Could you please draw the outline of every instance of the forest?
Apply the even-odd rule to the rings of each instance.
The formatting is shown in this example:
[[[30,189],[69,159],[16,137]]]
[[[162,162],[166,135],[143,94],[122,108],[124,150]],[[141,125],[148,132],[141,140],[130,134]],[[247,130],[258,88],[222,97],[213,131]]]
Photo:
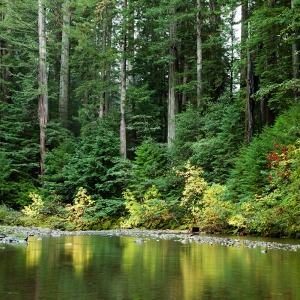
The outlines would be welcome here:
[[[0,223],[7,225],[38,226],[74,230],[121,228],[184,229],[195,226],[206,232],[300,237],[300,161],[299,52],[300,0],[270,0],[81,0],[0,0]]]

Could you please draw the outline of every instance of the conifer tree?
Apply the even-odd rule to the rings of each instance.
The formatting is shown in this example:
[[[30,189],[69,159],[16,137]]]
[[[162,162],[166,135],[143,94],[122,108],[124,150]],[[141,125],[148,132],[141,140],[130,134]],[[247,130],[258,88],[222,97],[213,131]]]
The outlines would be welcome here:
[[[64,0],[62,8],[63,20],[62,31],[61,54],[60,78],[60,84],[59,107],[59,113],[62,124],[65,128],[67,126],[68,116],[69,94],[69,71],[70,39],[70,14],[69,7],[70,3],[69,0]]]
[[[44,174],[44,156],[46,149],[46,142],[45,129],[48,122],[49,117],[48,106],[48,82],[46,60],[46,36],[45,25],[44,8],[44,4],[43,0],[38,0],[38,23],[39,45],[39,95],[38,112],[40,128],[40,160],[41,176],[45,175]]]

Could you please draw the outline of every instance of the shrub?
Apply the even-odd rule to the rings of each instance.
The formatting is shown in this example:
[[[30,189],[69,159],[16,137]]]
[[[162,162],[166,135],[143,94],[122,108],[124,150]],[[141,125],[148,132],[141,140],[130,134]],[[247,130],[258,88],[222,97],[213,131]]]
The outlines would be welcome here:
[[[276,143],[286,148],[290,144],[295,144],[299,136],[298,113],[294,107],[278,117],[274,126],[272,127],[266,127],[260,135],[255,137],[248,147],[244,146],[235,160],[235,164],[230,176],[230,178],[227,182],[227,185],[230,191],[230,196],[232,200],[237,202],[242,201],[254,201],[255,194],[261,195],[266,187],[270,184],[267,175],[269,171],[268,166],[270,163],[266,154],[271,153],[274,149],[274,144]]]
[[[38,194],[34,193],[30,193],[29,195],[32,200],[32,204],[29,205],[24,207],[24,209],[22,209],[22,212],[26,215],[30,217],[37,218],[40,214],[44,207],[44,203],[42,199]]]
[[[167,158],[165,146],[158,143],[151,139],[148,139],[139,146],[135,152],[136,157],[132,164],[132,178],[130,182],[129,187],[137,198],[142,198],[145,192],[155,183],[157,179],[163,175],[166,169],[167,162]]]
[[[7,206],[3,205],[0,205],[0,222],[4,222],[3,221],[6,217],[8,213],[8,209]]]
[[[129,213],[129,217],[122,222],[122,227],[129,228],[141,226],[147,227],[156,225],[162,220],[170,219],[171,217],[169,213],[168,206],[166,202],[160,198],[160,194],[156,186],[152,186],[145,194],[141,202],[138,202],[131,191],[127,190],[123,193],[125,201],[125,206]]]
[[[193,166],[188,162],[185,166],[185,170],[181,171],[177,170],[176,174],[184,179],[184,188],[182,194],[180,205],[186,208],[186,212],[191,211],[191,216],[195,217],[195,211],[201,210],[203,206],[203,193],[207,186],[207,184],[202,177],[203,173],[203,168]],[[195,218],[193,222],[196,222]]]
[[[208,186],[205,190],[203,194],[203,198],[201,202],[202,209],[197,208],[193,212],[194,217],[198,226],[203,230],[213,231],[213,232],[217,231],[222,232],[229,229],[229,218],[232,213],[234,208],[233,204],[229,201],[225,201],[222,199],[226,189],[226,187],[218,184],[213,184],[212,186]]]
[[[85,213],[87,209],[88,208],[94,205],[94,202],[88,194],[87,196],[87,190],[82,187],[80,187],[74,199],[74,205],[67,205],[66,208],[68,217],[68,221],[80,225],[82,222],[81,218],[84,217]]]

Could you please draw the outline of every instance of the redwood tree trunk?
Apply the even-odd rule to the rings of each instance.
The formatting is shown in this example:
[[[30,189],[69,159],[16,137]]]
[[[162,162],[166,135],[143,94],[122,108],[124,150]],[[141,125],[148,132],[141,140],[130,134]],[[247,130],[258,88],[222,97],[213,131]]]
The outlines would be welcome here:
[[[103,118],[107,108],[105,106],[105,102],[106,94],[105,89],[106,73],[107,65],[106,67],[106,62],[105,59],[102,63],[101,74],[101,78],[100,78],[102,86],[103,91],[101,92],[100,97],[99,117],[102,118]],[[103,22],[102,41],[102,52],[104,53],[106,52],[107,44],[107,7],[105,6],[103,10],[102,17]]]
[[[123,56],[121,60],[121,81],[120,102],[120,112],[121,116],[120,125],[120,153],[125,159],[126,157],[127,148],[126,141],[126,130],[125,111],[126,89],[126,49],[127,37],[126,22],[126,18],[124,14],[123,21],[123,30],[124,30],[123,34],[122,49],[122,54]],[[124,0],[124,10],[128,9],[127,8],[127,0]]]
[[[44,11],[43,0],[38,0],[38,23],[39,45],[39,94],[38,113],[40,129],[40,168],[41,176],[45,175],[44,174],[44,164],[45,142],[45,128],[48,121],[48,81],[47,77],[46,56],[46,45],[45,28]]]
[[[252,140],[254,131],[254,107],[255,101],[252,97],[255,91],[255,81],[254,72],[253,59],[249,52],[248,54],[247,59],[247,80],[246,99],[245,120],[245,127],[247,143],[249,144]]]
[[[0,101],[3,101],[9,103],[11,100],[11,93],[10,88],[9,88],[12,81],[12,77],[11,75],[12,71],[10,67],[7,66],[10,64],[10,59],[13,58],[14,54],[13,50],[8,50],[7,43],[5,40],[0,40],[0,73],[1,71],[0,76],[1,76],[0,81]],[[6,15],[2,12],[0,16],[0,21],[5,21],[6,16],[7,17],[11,17]],[[6,3],[2,3],[1,5],[6,5]],[[8,33],[12,32],[8,29]]]
[[[168,143],[168,147],[172,145],[172,142],[175,138],[175,117],[178,111],[178,98],[176,94],[175,88],[176,84],[175,76],[176,68],[176,49],[175,45],[176,31],[176,22],[172,21],[170,25],[170,44],[169,53],[170,59],[169,63],[168,86],[169,86],[168,93],[168,135],[167,139]],[[175,16],[176,11],[175,7],[172,8],[172,12]]]
[[[201,13],[201,0],[197,0],[197,11],[198,9],[197,16],[197,107],[198,109],[201,105],[202,95],[202,35],[201,28],[202,24]]]
[[[68,113],[68,109],[69,87],[69,52],[70,40],[69,36],[70,20],[70,14],[68,6],[69,6],[69,0],[64,0],[63,9],[62,7],[63,17],[62,42],[61,55],[60,83],[59,109],[60,119],[64,127],[67,127]]]

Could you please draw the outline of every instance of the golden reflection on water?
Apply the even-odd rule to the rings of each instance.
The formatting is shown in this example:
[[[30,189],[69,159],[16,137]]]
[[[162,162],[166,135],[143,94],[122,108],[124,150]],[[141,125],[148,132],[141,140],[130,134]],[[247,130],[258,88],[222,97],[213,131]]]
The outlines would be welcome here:
[[[182,282],[184,293],[184,299],[196,299],[198,295],[203,295],[203,285],[201,284],[203,281],[203,276],[202,265],[201,252],[199,256],[199,251],[193,244],[188,247],[183,247],[180,256],[180,267],[182,271]]]
[[[26,264],[27,268],[37,266],[40,262],[42,251],[43,250],[42,239],[40,238],[30,238],[31,242],[32,240],[33,242],[28,243],[26,259]]]
[[[87,299],[85,293],[94,295],[94,299],[121,299],[131,300],[136,298],[143,299],[183,300],[200,299],[241,299],[245,300],[262,299],[299,299],[300,290],[299,286],[300,276],[300,252],[290,252],[274,249],[265,254],[261,253],[262,248],[250,249],[243,246],[240,248],[217,245],[191,243],[183,244],[178,241],[173,241],[157,239],[150,239],[142,243],[135,243],[135,237],[68,236],[62,236],[57,238],[49,237],[30,237],[27,249],[23,247],[18,248],[8,247],[9,251],[0,250],[0,280],[3,284],[2,290],[0,284],[0,299],[7,299],[3,295],[6,286],[27,283],[26,287],[29,291],[33,278],[36,290],[40,292],[38,300],[52,292],[53,296],[46,299],[76,299]],[[21,266],[15,268],[14,262],[23,260],[27,271],[25,273]],[[21,299],[32,299],[25,294],[20,292]],[[8,274],[15,274],[14,280],[10,283]],[[45,292],[41,287],[46,287]]]
[[[72,257],[73,266],[75,270],[76,275],[80,276],[82,272],[90,262],[92,257],[93,257],[93,249],[92,245],[82,243],[83,236],[67,236],[65,237],[65,241],[64,248],[65,254]]]

